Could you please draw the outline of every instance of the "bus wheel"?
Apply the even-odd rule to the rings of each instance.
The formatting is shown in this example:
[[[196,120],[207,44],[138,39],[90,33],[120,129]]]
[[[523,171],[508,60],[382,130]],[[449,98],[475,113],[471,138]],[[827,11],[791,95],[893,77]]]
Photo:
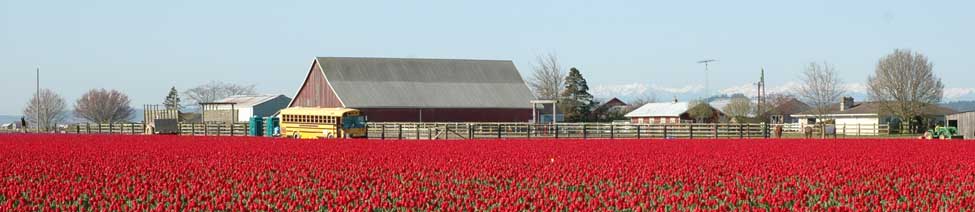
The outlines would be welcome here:
[[[294,132],[291,137],[294,138],[300,139],[301,138],[299,132]]]

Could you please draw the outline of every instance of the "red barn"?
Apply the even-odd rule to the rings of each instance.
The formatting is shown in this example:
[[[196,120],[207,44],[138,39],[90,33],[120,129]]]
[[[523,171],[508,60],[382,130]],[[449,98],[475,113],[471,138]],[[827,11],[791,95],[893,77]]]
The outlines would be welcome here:
[[[376,122],[526,122],[532,119],[531,101],[534,97],[512,62],[496,60],[419,59],[318,57],[314,60],[304,82],[288,107],[342,107],[358,109],[371,121]]]

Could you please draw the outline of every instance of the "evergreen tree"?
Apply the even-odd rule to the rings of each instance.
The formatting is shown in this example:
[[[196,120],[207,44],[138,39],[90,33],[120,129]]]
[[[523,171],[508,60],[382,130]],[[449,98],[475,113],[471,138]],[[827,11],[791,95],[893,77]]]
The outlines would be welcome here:
[[[169,93],[166,97],[163,104],[166,108],[166,109],[173,110],[177,110],[181,107],[180,102],[180,100],[178,92],[175,87],[172,87]]]
[[[565,79],[565,86],[560,95],[560,106],[564,115],[565,121],[572,122],[589,121],[591,111],[597,104],[592,95],[588,92],[589,88],[586,81],[577,68],[571,68]]]

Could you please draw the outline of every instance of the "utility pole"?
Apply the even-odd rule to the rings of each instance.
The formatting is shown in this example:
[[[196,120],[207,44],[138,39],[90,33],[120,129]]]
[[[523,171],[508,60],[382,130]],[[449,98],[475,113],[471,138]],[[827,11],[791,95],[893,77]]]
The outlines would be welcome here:
[[[763,110],[763,106],[765,106],[767,100],[766,93],[766,85],[765,81],[764,66],[761,70],[760,79],[758,83],[757,84],[757,116],[761,116],[764,115],[765,111]]]
[[[704,95],[705,101],[709,101],[707,99],[709,98],[711,94],[709,88],[709,78],[708,74],[709,70],[709,63],[715,62],[718,60],[712,59],[707,59],[696,62],[699,64],[702,64],[702,62],[705,66],[705,86],[704,90],[705,96]]]
[[[47,119],[42,119],[41,115],[46,113],[46,108],[42,108],[44,107],[44,105],[40,96],[39,77],[39,67],[36,67],[35,72],[36,70],[36,75],[35,84],[36,90],[34,96],[35,101],[34,110],[34,117],[35,123],[33,124],[35,128],[39,128],[38,124],[42,123],[41,122],[40,120],[45,120]]]

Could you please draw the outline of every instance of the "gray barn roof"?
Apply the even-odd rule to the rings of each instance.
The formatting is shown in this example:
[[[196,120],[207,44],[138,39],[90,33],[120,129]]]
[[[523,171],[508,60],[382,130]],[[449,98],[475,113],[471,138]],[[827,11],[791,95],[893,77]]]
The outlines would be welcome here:
[[[351,108],[385,108],[408,107],[431,108],[530,108],[529,101],[535,98],[511,61],[489,60],[425,59],[317,57],[317,59],[329,83],[344,105]]]

